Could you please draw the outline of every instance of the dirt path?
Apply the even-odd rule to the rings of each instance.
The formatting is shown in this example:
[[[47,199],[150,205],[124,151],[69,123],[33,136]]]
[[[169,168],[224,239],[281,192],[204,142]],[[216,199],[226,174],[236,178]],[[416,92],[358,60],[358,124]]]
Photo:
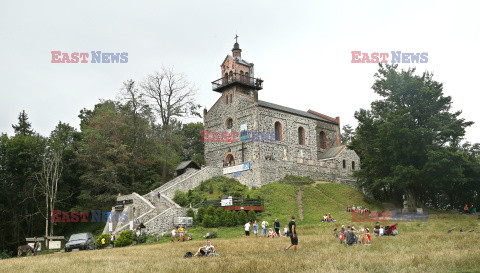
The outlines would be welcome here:
[[[328,181],[313,181],[315,182],[311,185],[315,186],[319,184],[321,184],[332,183]]]
[[[298,208],[299,218],[301,220],[303,220],[303,205],[302,200],[303,192],[301,188],[299,188],[296,199]]]

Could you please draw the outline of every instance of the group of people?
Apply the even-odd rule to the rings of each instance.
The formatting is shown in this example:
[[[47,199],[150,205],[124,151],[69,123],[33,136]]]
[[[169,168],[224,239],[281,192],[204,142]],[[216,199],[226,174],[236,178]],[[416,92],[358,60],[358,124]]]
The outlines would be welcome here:
[[[161,198],[161,195],[159,191],[156,195],[155,193],[153,191],[153,189],[150,193],[150,200],[154,205],[155,201],[155,196],[157,196],[158,200],[162,199]]]
[[[349,212],[364,213],[369,213],[371,212],[369,208],[367,207],[357,206],[353,205],[350,207],[351,206],[347,206],[347,210],[345,211]]]
[[[464,209],[463,209],[465,213],[469,214],[472,213],[476,213],[477,211],[476,206],[475,208],[473,204],[472,203],[470,207],[466,204],[465,203]]]
[[[171,242],[175,243],[174,242],[176,241],[181,242],[188,240],[192,240],[193,239],[189,233],[188,238],[186,235],[186,228],[182,225],[180,225],[180,226],[176,228],[174,227],[171,231]],[[177,233],[178,235],[178,240],[177,237]]]
[[[327,222],[331,223],[336,222],[336,221],[330,213],[327,214],[329,215],[325,214],[323,217],[322,223],[323,222]]]
[[[363,244],[364,245],[371,245],[372,238],[370,232],[369,228],[364,228],[361,226],[357,229],[353,226],[347,226],[345,230],[344,224],[339,231],[336,227],[334,230],[334,238],[339,240],[341,244],[345,243],[347,245]],[[398,224],[394,224],[389,226],[384,227],[377,221],[374,227],[374,236],[378,237],[379,236],[390,235],[394,236],[398,234],[397,227]]]
[[[247,222],[244,226],[245,236],[246,238],[250,237],[250,231],[253,231],[253,235],[257,238],[258,238],[258,234],[260,229],[260,236],[262,237],[271,238],[288,237],[288,231],[289,233],[287,226],[284,227],[283,234],[280,230],[280,223],[277,218],[275,220],[273,228],[269,228],[269,223],[265,219],[261,222],[260,226],[256,220],[255,220],[253,224],[252,225],[251,221]]]
[[[356,244],[371,245],[371,237],[370,232],[368,228],[364,228],[360,226],[358,230],[353,226],[347,226],[346,230],[344,225],[343,224],[341,228],[339,231],[336,227],[334,230],[334,238],[339,240],[341,244],[345,243],[345,244],[350,246]]]

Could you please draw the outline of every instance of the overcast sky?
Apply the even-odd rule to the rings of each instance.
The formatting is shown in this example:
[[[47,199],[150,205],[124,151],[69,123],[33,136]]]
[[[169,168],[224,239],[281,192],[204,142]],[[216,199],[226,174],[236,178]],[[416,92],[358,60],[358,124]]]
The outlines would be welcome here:
[[[476,123],[467,130],[467,141],[480,142],[479,72],[480,26],[480,2],[470,1],[236,1],[229,0],[211,1],[12,1],[2,0],[0,6],[0,132],[13,133],[12,124],[16,123],[19,112],[25,108],[35,131],[47,136],[60,120],[78,128],[79,124],[78,113],[83,108],[91,108],[102,99],[114,99],[125,80],[132,79],[140,82],[147,75],[164,66],[174,66],[176,71],[185,73],[198,87],[197,102],[209,109],[220,95],[211,90],[211,81],[220,78],[220,64],[233,47],[234,37],[237,32],[243,58],[255,64],[255,76],[264,79],[264,89],[259,92],[259,99],[303,110],[311,109],[333,117],[341,116],[341,125],[350,124],[355,126],[354,111],[367,107],[376,98],[371,88],[378,65],[371,63],[351,63],[351,51],[360,51],[369,53],[397,51],[419,53],[428,52],[428,64],[400,64],[401,67],[415,66],[420,73],[426,70],[434,72],[434,79],[444,83],[444,94],[452,96],[454,110],[463,110],[462,117]],[[52,50],[67,52],[128,52],[128,63],[98,64],[51,63]]]

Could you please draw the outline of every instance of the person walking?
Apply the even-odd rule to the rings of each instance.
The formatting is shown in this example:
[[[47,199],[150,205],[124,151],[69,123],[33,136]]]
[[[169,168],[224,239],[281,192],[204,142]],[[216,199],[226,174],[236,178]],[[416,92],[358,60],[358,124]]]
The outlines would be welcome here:
[[[298,241],[298,237],[296,233],[297,229],[296,223],[295,220],[295,216],[292,216],[289,225],[289,231],[291,242],[291,243],[288,247],[284,249],[284,251],[288,251],[293,245],[296,252],[297,251]]]
[[[244,225],[245,233],[245,238],[248,238],[250,235],[250,229],[251,223],[250,221],[248,222]]]
[[[38,250],[40,246],[40,244],[38,240],[37,241],[37,237],[34,237],[34,251],[33,255],[36,256],[38,255]]]
[[[253,226],[253,231],[256,238],[258,238],[258,232],[259,226],[256,220],[255,219]]]
[[[279,219],[275,219],[274,225],[274,229],[278,237],[280,237],[280,224],[278,220]]]
[[[106,238],[102,237],[101,242],[101,247],[102,249],[105,248],[105,239]]]
[[[176,239],[176,231],[175,227],[173,227],[171,232],[172,242],[174,243]]]

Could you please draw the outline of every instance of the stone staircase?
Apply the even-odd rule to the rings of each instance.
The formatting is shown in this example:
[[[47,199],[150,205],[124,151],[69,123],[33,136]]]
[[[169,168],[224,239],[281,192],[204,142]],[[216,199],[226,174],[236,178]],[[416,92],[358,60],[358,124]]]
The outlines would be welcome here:
[[[129,217],[128,222],[122,222],[114,223],[113,232],[117,234],[122,231],[130,229],[130,221],[133,221],[134,210],[141,213],[137,218],[139,222],[145,224],[147,234],[161,234],[169,230],[174,225],[174,217],[186,216],[188,209],[182,208],[172,200],[176,190],[187,191],[196,188],[203,181],[221,174],[221,168],[207,166],[199,170],[190,170],[159,187],[153,191],[155,199],[151,200],[151,193],[141,196],[136,193],[119,197],[116,201],[129,200],[133,200],[133,203],[125,206],[122,212],[128,213]],[[110,233],[108,222],[103,233]],[[112,213],[121,213],[112,209]],[[160,199],[158,199],[158,193],[160,193]],[[135,223],[134,229],[138,226]]]

